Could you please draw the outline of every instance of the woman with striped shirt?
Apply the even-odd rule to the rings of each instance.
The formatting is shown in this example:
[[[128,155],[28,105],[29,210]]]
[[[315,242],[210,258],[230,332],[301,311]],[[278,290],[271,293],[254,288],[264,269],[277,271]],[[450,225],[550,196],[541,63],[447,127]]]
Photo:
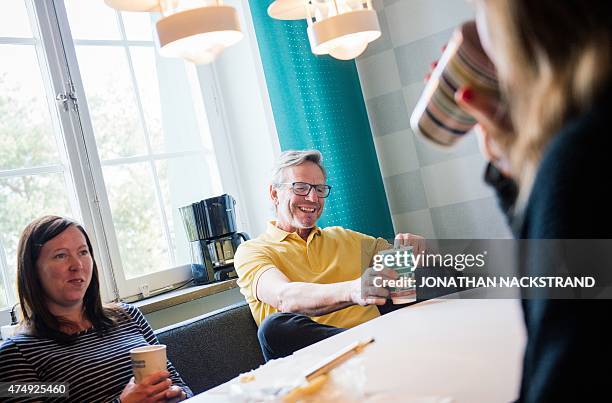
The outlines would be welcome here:
[[[0,383],[35,382],[62,382],[68,384],[68,397],[58,398],[58,401],[91,402],[161,402],[182,400],[193,395],[169,361],[166,370],[155,373],[136,384],[132,376],[129,350],[135,347],[158,343],[153,331],[137,308],[124,304],[103,305],[100,298],[98,273],[90,241],[82,226],[68,219],[56,216],[45,216],[34,221],[27,226],[20,239],[18,249],[17,281],[22,314],[23,332],[4,342],[0,348]],[[33,401],[41,398],[32,396]]]

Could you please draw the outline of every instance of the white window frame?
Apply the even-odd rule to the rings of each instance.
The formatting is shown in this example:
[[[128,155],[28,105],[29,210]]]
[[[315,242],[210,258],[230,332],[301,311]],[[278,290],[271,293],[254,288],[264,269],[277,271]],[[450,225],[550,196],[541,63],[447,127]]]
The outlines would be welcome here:
[[[119,298],[119,292],[115,283],[113,266],[108,251],[108,241],[105,234],[101,211],[96,206],[100,204],[98,194],[98,183],[93,178],[89,162],[90,158],[98,158],[95,143],[87,143],[82,131],[82,116],[86,122],[89,118],[86,104],[77,111],[73,104],[66,110],[61,106],[57,105],[59,119],[63,130],[66,153],[76,191],[84,193],[85,197],[78,197],[77,201],[83,224],[88,231],[90,236],[100,271],[101,292],[105,301]],[[27,1],[28,7],[34,7],[35,20],[32,24],[33,28],[38,25],[40,31],[41,49],[44,51],[48,67],[52,94],[59,94],[70,88],[74,83],[68,65],[58,19],[62,13],[66,17],[63,1]],[[103,181],[101,190],[105,193]],[[77,94],[83,92],[76,89]]]
[[[96,146],[94,132],[85,97],[78,94],[85,94],[79,70],[74,43],[93,44],[122,44],[128,53],[130,45],[151,45],[149,41],[103,40],[72,40],[68,19],[63,0],[53,0],[60,37],[69,38],[62,41],[65,55],[70,74],[78,99],[80,120],[82,132],[78,143],[81,154],[88,156],[90,162],[88,175],[90,179],[91,195],[87,197],[89,204],[89,209],[98,219],[91,217],[96,239],[101,240],[101,254],[103,267],[107,269],[111,284],[116,284],[113,294],[115,298],[125,298],[141,294],[144,288],[151,291],[181,283],[192,277],[191,265],[181,265],[132,279],[126,278],[122,267],[117,238],[113,229],[110,205],[105,188],[102,167],[108,163],[100,161]],[[216,89],[215,97],[203,97],[201,93],[197,94],[206,106],[206,114],[212,138],[213,149],[204,149],[203,153],[215,156],[216,167],[210,167],[224,173],[221,179],[224,190],[239,197],[240,191],[235,181],[235,164],[224,163],[221,170],[219,166],[221,161],[234,161],[231,146],[226,146],[219,139],[228,139],[225,129],[223,109],[213,67],[213,74],[196,74],[201,87],[205,85]],[[133,84],[138,88],[130,58],[130,72]],[[123,159],[115,159],[116,164],[128,160],[134,161],[141,157],[131,157]],[[148,156],[143,159],[153,164],[154,159],[163,155],[158,153],[155,158]],[[155,174],[156,188],[156,197],[160,198],[160,188]],[[142,104],[138,102],[140,120],[143,116]],[[164,233],[168,237],[167,221],[164,217]],[[125,38],[124,26],[118,22],[123,38]],[[227,158],[219,158],[215,150],[222,153]],[[182,153],[169,153],[165,156],[178,156]],[[136,95],[139,101],[139,95],[137,90]],[[186,151],[183,155],[192,154]],[[104,228],[110,226],[110,230]]]

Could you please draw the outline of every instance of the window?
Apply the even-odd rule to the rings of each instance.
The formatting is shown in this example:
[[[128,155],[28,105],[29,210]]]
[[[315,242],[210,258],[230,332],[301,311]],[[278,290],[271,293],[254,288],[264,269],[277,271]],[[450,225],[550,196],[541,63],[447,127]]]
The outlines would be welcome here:
[[[13,305],[16,291],[14,286],[16,251],[19,233],[30,220],[42,214],[53,212],[79,218],[78,210],[75,206],[71,175],[67,165],[64,151],[62,130],[48,101],[46,83],[51,82],[45,68],[41,69],[38,62],[41,56],[40,42],[37,38],[36,27],[31,24],[26,3],[19,1],[9,1],[2,5],[4,9],[0,16],[0,100],[0,189],[0,264],[2,279],[0,286],[0,306]]]
[[[231,157],[215,154],[201,90],[201,76],[194,66],[177,59],[159,58],[152,37],[155,16],[150,14],[117,12],[98,2],[75,0],[47,2],[9,0],[4,3],[0,17],[0,181],[0,307],[12,305],[15,300],[15,274],[17,241],[21,231],[30,220],[44,214],[68,215],[84,223],[93,239],[99,263],[108,270],[102,283],[108,286],[107,299],[137,295],[145,284],[152,290],[188,279],[190,257],[178,207],[223,192],[217,160]],[[56,99],[63,94],[66,101]]]

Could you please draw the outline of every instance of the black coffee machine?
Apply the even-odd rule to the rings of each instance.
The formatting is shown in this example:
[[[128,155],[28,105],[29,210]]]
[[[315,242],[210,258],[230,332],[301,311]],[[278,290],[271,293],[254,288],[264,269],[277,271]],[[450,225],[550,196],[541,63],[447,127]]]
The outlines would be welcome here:
[[[235,207],[236,201],[232,196],[225,194],[220,196],[209,198],[193,204],[179,208],[191,246],[192,271],[195,284],[205,284],[237,277],[233,264],[234,254],[240,243],[249,239],[246,233],[238,232],[236,228]]]

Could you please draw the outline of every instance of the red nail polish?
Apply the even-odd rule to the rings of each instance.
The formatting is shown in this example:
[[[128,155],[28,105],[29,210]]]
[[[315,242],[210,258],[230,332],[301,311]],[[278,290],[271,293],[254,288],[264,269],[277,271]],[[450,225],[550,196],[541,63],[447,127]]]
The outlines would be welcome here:
[[[466,102],[467,102],[471,101],[474,97],[474,92],[469,88],[463,88],[460,93],[460,99]]]

